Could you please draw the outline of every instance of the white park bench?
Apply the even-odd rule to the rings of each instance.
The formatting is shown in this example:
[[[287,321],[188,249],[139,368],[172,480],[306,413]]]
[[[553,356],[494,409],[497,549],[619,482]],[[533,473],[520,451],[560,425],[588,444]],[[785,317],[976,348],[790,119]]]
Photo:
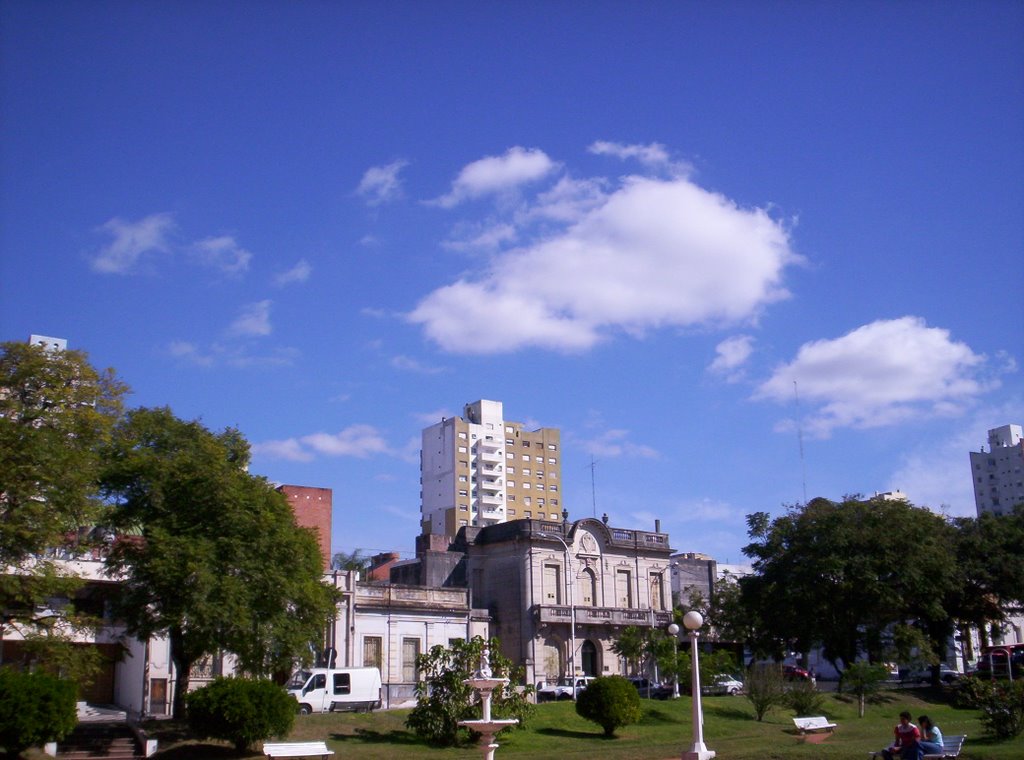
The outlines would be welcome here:
[[[333,755],[334,751],[328,749],[325,741],[313,742],[291,742],[273,743],[263,742],[263,754],[271,758],[328,756]]]
[[[943,749],[942,753],[932,753],[923,755],[923,760],[942,760],[945,758],[957,758],[961,751],[966,735],[950,735],[943,737]],[[869,753],[872,757],[878,757],[882,756],[882,750]]]
[[[962,748],[966,735],[952,735],[943,737],[943,750],[941,754],[937,753],[923,755],[924,760],[940,760],[943,758],[954,758],[958,757]]]
[[[801,734],[810,733],[820,731],[832,731],[836,728],[836,724],[829,722],[825,716],[817,716],[813,717],[805,717],[793,718],[794,723]]]

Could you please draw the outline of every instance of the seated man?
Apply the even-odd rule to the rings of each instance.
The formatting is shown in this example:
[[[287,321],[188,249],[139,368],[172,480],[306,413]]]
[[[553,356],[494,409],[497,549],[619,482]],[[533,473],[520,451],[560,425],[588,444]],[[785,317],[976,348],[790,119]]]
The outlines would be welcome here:
[[[893,744],[880,752],[885,760],[894,760],[898,758],[902,760],[918,760],[919,751],[918,744],[921,737],[919,729],[911,721],[911,713],[907,711],[902,711],[899,717],[899,722],[894,729],[894,740]]]

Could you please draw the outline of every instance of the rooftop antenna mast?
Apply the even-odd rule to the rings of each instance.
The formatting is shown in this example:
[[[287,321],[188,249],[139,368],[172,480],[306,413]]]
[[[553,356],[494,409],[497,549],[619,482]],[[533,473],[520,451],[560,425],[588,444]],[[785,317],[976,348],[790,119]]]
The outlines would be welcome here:
[[[592,502],[593,517],[596,518],[596,500],[595,477],[596,462],[592,454],[589,468],[591,471]]]
[[[793,380],[796,409],[798,440],[802,474],[802,481],[803,503],[807,505],[806,469],[803,440],[802,425],[802,416],[800,412],[798,390],[798,382]]]

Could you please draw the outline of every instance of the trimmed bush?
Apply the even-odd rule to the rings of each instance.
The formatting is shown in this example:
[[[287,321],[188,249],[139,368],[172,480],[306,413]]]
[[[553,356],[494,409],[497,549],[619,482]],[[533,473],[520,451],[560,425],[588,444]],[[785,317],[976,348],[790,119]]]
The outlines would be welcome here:
[[[987,731],[1000,740],[1011,739],[1024,731],[1024,681],[985,681],[975,678],[968,678],[960,689],[969,693],[975,707],[981,711],[981,721]]]
[[[63,739],[77,724],[76,700],[77,689],[74,683],[40,672],[29,673],[16,671],[9,668],[0,668],[0,744],[10,757],[17,757],[24,749]]]
[[[613,737],[616,728],[638,722],[642,716],[639,693],[630,681],[620,676],[597,677],[577,698],[576,713],[585,719],[596,723],[603,728],[605,736]]]
[[[258,742],[269,738],[286,736],[293,726],[296,712],[296,701],[271,680],[220,677],[204,687],[186,695],[188,723],[192,732],[199,738],[216,738],[231,742],[240,753]]]

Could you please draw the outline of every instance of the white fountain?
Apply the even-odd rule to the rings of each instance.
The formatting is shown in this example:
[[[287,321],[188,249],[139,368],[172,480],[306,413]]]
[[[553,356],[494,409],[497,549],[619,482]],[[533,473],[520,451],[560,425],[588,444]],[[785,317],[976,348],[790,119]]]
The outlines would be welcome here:
[[[463,681],[479,693],[482,705],[482,718],[478,720],[459,721],[459,725],[482,734],[481,748],[483,749],[485,760],[493,760],[495,751],[500,746],[493,740],[499,731],[507,727],[518,723],[518,719],[491,719],[491,704],[494,688],[502,688],[508,683],[510,679],[494,678],[489,663],[490,655],[489,648],[485,646],[482,652],[478,669],[473,678]]]

